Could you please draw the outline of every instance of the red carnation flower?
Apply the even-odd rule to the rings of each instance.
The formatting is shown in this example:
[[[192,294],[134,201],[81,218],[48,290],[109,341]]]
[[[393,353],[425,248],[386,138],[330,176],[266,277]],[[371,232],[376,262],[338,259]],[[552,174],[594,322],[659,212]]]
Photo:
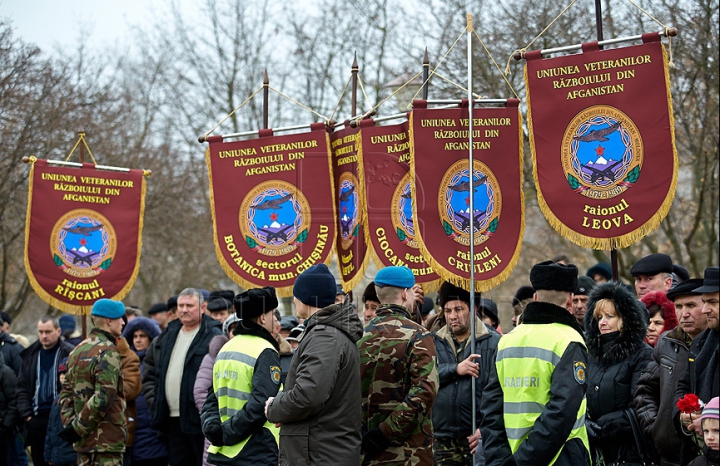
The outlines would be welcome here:
[[[695,394],[689,393],[681,397],[677,402],[677,406],[682,413],[689,414],[701,411],[701,405],[698,397]]]

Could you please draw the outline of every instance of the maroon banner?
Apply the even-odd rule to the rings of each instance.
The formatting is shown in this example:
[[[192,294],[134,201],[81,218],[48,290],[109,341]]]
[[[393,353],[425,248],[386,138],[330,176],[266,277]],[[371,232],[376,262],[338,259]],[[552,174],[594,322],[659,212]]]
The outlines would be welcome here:
[[[470,289],[470,221],[474,226],[474,254],[475,290],[481,292],[488,291],[506,279],[517,263],[524,230],[524,202],[522,190],[522,131],[517,99],[508,100],[506,107],[473,109],[473,170],[469,171],[469,125],[467,102],[461,108],[447,109],[426,109],[424,101],[415,101],[413,110],[410,115],[411,169],[414,195],[417,200],[421,192],[427,193],[428,203],[418,202],[413,204],[415,223],[423,226],[415,231],[421,252],[440,277]],[[473,212],[468,208],[473,195]]]
[[[543,59],[539,51],[527,53],[525,72],[531,147],[539,205],[550,224],[563,236],[584,247],[607,250],[629,246],[657,227],[666,215],[675,196],[678,164],[674,135],[674,126],[666,55],[658,34],[644,34],[642,45],[600,51],[596,43],[583,45],[583,54]]]
[[[25,267],[32,287],[42,300],[63,311],[76,314],[88,314],[93,303],[100,298],[123,299],[133,286],[139,269],[144,208],[145,182],[142,170],[131,170],[127,172],[98,170],[93,164],[84,163],[81,168],[53,165],[48,161],[31,158],[32,166],[29,178],[29,189],[25,236]]]
[[[336,247],[342,285],[345,290],[350,290],[359,284],[362,279],[369,257],[366,240],[366,205],[363,175],[358,159],[359,131],[358,127],[353,128],[346,124],[345,128],[330,134],[332,153],[333,178],[335,189],[335,200],[337,204],[337,223],[338,233],[336,239]]]
[[[418,196],[413,195],[410,171],[410,149],[408,123],[386,126],[375,126],[374,120],[368,119],[361,122],[360,142],[358,155],[361,162],[365,181],[368,222],[366,232],[366,241],[372,248],[378,268],[389,266],[406,266],[411,269],[418,283],[423,284],[426,292],[435,291],[439,277],[425,259],[420,249],[416,236],[416,230],[424,225],[415,222],[412,206],[413,201],[421,203],[419,210],[424,210],[427,197],[423,185],[417,184]]]
[[[335,236],[333,190],[328,139],[324,124],[312,124],[310,132],[274,137],[271,130],[260,130],[260,138],[223,143],[222,136],[208,137],[209,147],[206,152],[216,252],[221,266],[231,279],[245,288],[274,286],[279,296],[291,296],[294,280],[300,273],[315,264],[329,262]]]

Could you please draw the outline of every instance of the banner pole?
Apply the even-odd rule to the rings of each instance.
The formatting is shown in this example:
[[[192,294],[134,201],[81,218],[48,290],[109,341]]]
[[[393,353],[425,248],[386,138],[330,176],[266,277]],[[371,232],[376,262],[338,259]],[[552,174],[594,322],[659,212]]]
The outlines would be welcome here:
[[[351,117],[355,117],[357,113],[357,95],[358,75],[358,71],[357,54],[355,51],[354,60],[351,67],[352,82],[351,105]]]
[[[428,80],[429,76],[429,68],[430,68],[428,51],[426,46],[423,61],[423,72],[422,77],[423,81],[422,94],[422,99],[427,101],[429,92],[429,84]]]
[[[467,67],[468,89],[468,159],[469,169],[468,173],[469,195],[469,234],[470,242],[469,246],[470,262],[470,301],[469,306],[471,355],[475,350],[475,288],[474,255],[475,224],[474,213],[474,174],[473,151],[473,109],[474,105],[473,101],[472,84],[472,34],[473,30],[472,17],[472,13],[467,13]],[[473,376],[471,379],[471,393],[472,397],[471,404],[472,411],[471,430],[470,435],[474,435],[476,426],[476,380]]]
[[[267,129],[269,126],[269,78],[268,74],[267,69],[265,69],[263,79],[263,129]]]
[[[596,27],[597,41],[602,43],[603,39],[602,13],[602,7],[601,0],[595,0],[595,11]],[[610,251],[612,277],[612,281],[619,282],[619,272],[617,251],[615,247],[613,246]],[[603,49],[602,45],[598,45],[599,49]]]
[[[87,335],[87,320],[86,313],[87,309],[84,305],[81,309],[81,336],[82,340],[86,339]],[[84,143],[79,145],[79,161],[82,165],[85,161],[85,160]],[[84,129],[82,125],[78,128],[78,137],[84,139]]]

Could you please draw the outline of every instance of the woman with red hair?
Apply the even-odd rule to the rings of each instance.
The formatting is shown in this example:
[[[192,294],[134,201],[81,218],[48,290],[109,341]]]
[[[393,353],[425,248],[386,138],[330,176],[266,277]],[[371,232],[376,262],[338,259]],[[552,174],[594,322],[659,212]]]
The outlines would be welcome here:
[[[651,291],[640,298],[648,310],[649,318],[648,327],[645,341],[652,346],[655,347],[662,333],[674,329],[678,324],[674,303],[667,298],[665,291]]]

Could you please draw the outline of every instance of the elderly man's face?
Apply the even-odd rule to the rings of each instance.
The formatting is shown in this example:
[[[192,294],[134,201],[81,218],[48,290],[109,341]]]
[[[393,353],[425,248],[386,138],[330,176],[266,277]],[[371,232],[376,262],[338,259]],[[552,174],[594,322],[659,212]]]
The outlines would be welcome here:
[[[674,301],[677,319],[683,331],[693,338],[706,329],[708,324],[707,316],[702,313],[703,306],[702,297],[698,295],[682,295],[676,297]]]
[[[200,322],[205,309],[205,303],[201,306],[198,301],[198,297],[194,295],[184,295],[178,297],[178,304],[176,313],[177,317],[185,328],[194,329]]]

